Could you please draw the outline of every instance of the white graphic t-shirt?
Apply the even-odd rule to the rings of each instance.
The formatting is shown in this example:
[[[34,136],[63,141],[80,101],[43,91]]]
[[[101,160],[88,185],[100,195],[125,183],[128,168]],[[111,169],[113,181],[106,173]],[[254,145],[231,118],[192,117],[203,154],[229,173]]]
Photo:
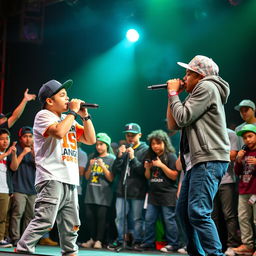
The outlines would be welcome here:
[[[59,139],[49,136],[45,134],[49,126],[59,122],[67,116],[62,113],[61,118],[56,115],[50,111],[45,109],[38,112],[35,118],[33,130],[34,132],[34,148],[35,152],[36,172],[36,177],[35,184],[39,183],[46,180],[56,180],[65,183],[75,185],[79,185],[78,153],[77,141],[83,133],[84,128],[75,121],[74,121],[72,126],[70,130],[63,139]]]
[[[5,159],[0,160],[0,193],[9,193],[9,188],[7,182],[7,157],[3,158]],[[3,153],[1,152],[0,152],[1,155]]]

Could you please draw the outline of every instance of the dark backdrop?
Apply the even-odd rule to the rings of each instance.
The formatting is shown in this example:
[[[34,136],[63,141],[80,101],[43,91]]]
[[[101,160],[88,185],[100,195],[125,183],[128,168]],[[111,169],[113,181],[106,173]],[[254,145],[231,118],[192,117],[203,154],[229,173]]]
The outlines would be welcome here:
[[[187,62],[198,53],[213,58],[220,68],[220,75],[230,83],[231,93],[226,109],[227,121],[230,126],[241,123],[239,113],[233,109],[242,99],[247,98],[256,101],[255,82],[256,1],[252,0],[242,1],[236,6],[231,5],[228,0],[104,0],[81,0],[72,5],[70,0],[47,6],[45,10],[45,17],[43,33],[43,41],[39,44],[24,42],[19,39],[20,25],[20,15],[9,13],[5,10],[1,10],[8,18],[7,36],[6,81],[4,103],[4,112],[12,111],[19,103],[26,88],[29,88],[31,93],[38,93],[41,84],[51,79],[56,79],[62,82],[70,78],[75,82],[69,93],[71,97],[80,98],[92,103],[99,103],[100,109],[90,111],[97,132],[106,132],[112,137],[113,141],[119,141],[124,136],[121,132],[125,124],[129,122],[136,122],[141,125],[145,140],[147,134],[156,129],[165,129],[165,116],[167,99],[165,90],[159,91],[149,91],[145,88],[149,85],[163,83],[170,78],[183,77],[185,70],[177,65],[177,61]],[[33,125],[34,115],[40,110],[40,105],[38,101],[29,103],[23,115],[12,130],[14,139],[18,128],[24,125]],[[125,42],[125,31],[131,26],[138,28],[141,34],[141,38],[137,43],[130,45]]]

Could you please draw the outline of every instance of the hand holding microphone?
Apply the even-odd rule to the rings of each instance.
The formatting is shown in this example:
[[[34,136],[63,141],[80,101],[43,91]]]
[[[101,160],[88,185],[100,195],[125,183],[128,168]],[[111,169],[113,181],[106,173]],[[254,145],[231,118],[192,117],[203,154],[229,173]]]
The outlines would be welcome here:
[[[69,103],[69,109],[74,112],[78,114],[82,118],[90,118],[90,116],[87,110],[89,108],[97,108],[100,106],[97,104],[87,103],[79,99],[72,99]]]
[[[184,81],[180,79],[171,79],[167,81],[167,87],[168,93],[172,92],[176,92],[179,93],[183,91],[184,89]]]
[[[163,84],[153,85],[146,87],[151,90],[166,89],[173,91],[175,91],[179,93],[183,91],[184,89],[184,81],[180,79],[170,79],[172,80],[168,80],[167,83]]]

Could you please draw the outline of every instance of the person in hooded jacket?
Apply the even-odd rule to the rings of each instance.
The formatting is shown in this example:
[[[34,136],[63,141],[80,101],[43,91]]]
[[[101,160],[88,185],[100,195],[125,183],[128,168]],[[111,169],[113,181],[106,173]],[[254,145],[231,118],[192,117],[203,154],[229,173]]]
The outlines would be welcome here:
[[[187,69],[183,80],[179,79],[172,79],[167,81],[168,101],[167,113],[168,129],[181,129],[182,131],[180,146],[181,158],[183,168],[186,172],[182,185],[177,205],[176,211],[177,217],[180,222],[187,241],[187,250],[189,255],[223,255],[222,251],[222,247],[215,224],[211,217],[211,213],[213,209],[213,200],[217,191],[222,178],[227,170],[230,159],[229,152],[230,148],[225,116],[224,105],[227,101],[230,91],[229,84],[218,75],[219,69],[216,63],[210,58],[201,55],[197,55],[187,64],[180,62],[177,64]],[[182,103],[178,94],[184,90],[189,93],[188,97]]]

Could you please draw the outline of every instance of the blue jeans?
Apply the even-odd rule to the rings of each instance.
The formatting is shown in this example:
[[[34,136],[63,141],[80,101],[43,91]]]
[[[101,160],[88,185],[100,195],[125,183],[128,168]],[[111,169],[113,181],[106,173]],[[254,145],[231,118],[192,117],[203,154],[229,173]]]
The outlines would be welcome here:
[[[213,200],[218,190],[219,185],[223,176],[227,172],[228,163],[215,161],[216,162],[209,162],[199,163],[186,172],[182,185],[176,211],[177,218],[181,225],[183,230],[182,230],[186,238],[187,248],[189,255],[197,256],[206,255],[223,255],[222,251],[222,247],[214,221],[211,218],[211,213],[213,209]]]
[[[157,206],[150,204],[148,204],[145,220],[145,237],[143,243],[145,243],[153,246],[155,241],[155,228],[156,222],[161,212],[165,230],[165,237],[167,241],[168,245],[172,245],[175,249],[178,249],[178,233],[177,226],[175,218],[175,207],[169,206]]]
[[[133,236],[134,242],[141,242],[143,237],[143,210],[144,200],[131,199],[127,199],[126,202],[126,217],[128,214],[129,223],[132,226],[133,230]],[[124,198],[117,197],[116,202],[116,220],[115,220],[117,228],[118,234],[118,242],[123,241],[124,217],[124,202],[125,202]],[[126,223],[127,225],[127,220]]]

